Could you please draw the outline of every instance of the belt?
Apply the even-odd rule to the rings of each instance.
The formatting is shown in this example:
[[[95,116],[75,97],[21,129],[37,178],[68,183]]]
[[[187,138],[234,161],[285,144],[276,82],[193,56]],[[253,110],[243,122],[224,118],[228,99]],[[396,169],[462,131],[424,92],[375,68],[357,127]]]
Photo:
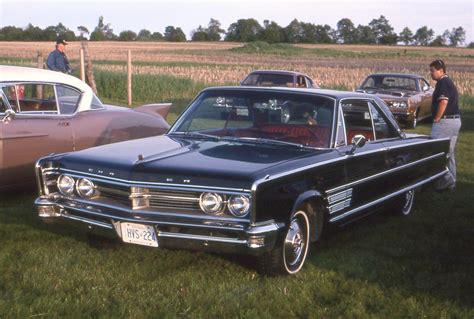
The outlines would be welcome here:
[[[443,118],[441,119],[460,119],[460,115],[445,115],[441,117]]]

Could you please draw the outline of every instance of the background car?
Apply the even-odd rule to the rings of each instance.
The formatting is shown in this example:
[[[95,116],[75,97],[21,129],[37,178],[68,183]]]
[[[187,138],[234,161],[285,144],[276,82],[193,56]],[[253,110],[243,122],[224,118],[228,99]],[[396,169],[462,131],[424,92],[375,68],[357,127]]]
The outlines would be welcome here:
[[[290,71],[270,70],[258,70],[250,73],[241,83],[242,86],[254,86],[277,87],[287,87],[310,88],[319,88],[310,77],[304,74],[297,72]]]
[[[401,215],[411,214],[416,189],[433,181],[446,173],[446,155],[449,149],[449,139],[436,140],[424,135],[406,134],[401,131],[382,100],[374,95],[324,90],[241,87],[219,87],[205,89],[181,115],[166,135],[113,144],[76,152],[42,158],[36,165],[40,195],[36,201],[39,216],[48,221],[75,221],[93,231],[108,233],[124,242],[154,247],[166,247],[257,255],[260,270],[267,274],[296,274],[303,266],[311,244],[319,240],[327,226],[347,224],[384,206]]]
[[[0,188],[34,182],[34,164],[37,159],[48,154],[68,152],[120,141],[157,135],[165,133],[170,128],[165,119],[172,104],[155,104],[138,107],[133,109],[103,104],[88,85],[74,77],[57,72],[24,67],[0,66]]]
[[[419,75],[413,74],[391,73],[370,74],[360,86],[357,91],[378,95],[387,104],[397,120],[408,128],[415,128],[418,122],[424,119],[431,117],[431,106],[433,89],[425,78]]]

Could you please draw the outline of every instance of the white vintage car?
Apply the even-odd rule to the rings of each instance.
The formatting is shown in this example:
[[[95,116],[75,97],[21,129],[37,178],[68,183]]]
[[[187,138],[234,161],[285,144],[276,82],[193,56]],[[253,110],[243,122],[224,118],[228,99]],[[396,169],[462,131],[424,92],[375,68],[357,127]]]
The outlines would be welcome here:
[[[144,105],[133,109],[103,104],[87,84],[75,77],[57,72],[33,68],[12,66],[0,66],[0,188],[34,182],[34,162],[41,157],[53,153],[60,153],[78,150],[109,143],[163,134],[168,130],[169,126],[165,119],[172,105],[168,103]]]

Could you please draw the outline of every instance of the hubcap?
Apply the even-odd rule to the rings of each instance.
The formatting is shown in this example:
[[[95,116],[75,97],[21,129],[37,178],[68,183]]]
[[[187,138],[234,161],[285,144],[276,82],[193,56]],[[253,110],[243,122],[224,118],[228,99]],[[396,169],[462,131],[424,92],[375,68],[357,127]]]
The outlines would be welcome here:
[[[305,246],[305,235],[304,231],[299,222],[297,218],[296,218],[291,221],[285,240],[284,248],[285,250],[285,257],[288,265],[293,266],[299,263],[304,254]]]

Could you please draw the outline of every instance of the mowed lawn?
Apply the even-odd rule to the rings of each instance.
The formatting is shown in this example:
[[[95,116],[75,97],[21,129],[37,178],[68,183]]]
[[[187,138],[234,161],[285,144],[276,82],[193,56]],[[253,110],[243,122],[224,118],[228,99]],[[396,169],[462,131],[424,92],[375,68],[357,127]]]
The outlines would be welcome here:
[[[266,277],[256,273],[253,259],[243,256],[228,256],[196,252],[149,248],[109,241],[101,243],[90,242],[84,230],[70,226],[42,223],[37,216],[33,202],[36,196],[35,189],[0,194],[0,318],[81,318],[124,317],[128,318],[161,317],[188,317],[219,318],[223,317],[270,318],[310,317],[319,318],[474,318],[474,97],[462,96],[463,124],[457,149],[458,171],[458,184],[455,192],[439,193],[428,191],[417,193],[414,211],[407,219],[391,214],[389,206],[385,211],[328,234],[318,245],[314,246],[302,272],[292,277]],[[429,134],[431,123],[422,123],[416,132]],[[200,83],[182,85],[191,92],[200,88]],[[177,99],[180,110],[184,104],[184,96]],[[171,114],[170,121],[176,119],[176,114]]]
[[[312,247],[312,252],[302,272],[292,277],[267,278],[256,273],[252,259],[242,256],[224,256],[195,252],[148,248],[112,242],[100,245],[90,244],[85,233],[73,227],[43,224],[37,217],[33,203],[35,190],[20,194],[4,194],[0,206],[0,318],[19,317],[133,317],[282,317],[421,318],[472,318],[474,314],[474,215],[472,194],[474,190],[473,142],[474,136],[473,114],[474,104],[469,109],[465,110],[464,123],[457,151],[459,181],[456,193],[418,192],[414,214],[407,218],[396,217],[388,212],[372,216],[342,229],[331,232],[319,245]],[[429,132],[430,124],[424,124],[417,131],[425,133]]]

